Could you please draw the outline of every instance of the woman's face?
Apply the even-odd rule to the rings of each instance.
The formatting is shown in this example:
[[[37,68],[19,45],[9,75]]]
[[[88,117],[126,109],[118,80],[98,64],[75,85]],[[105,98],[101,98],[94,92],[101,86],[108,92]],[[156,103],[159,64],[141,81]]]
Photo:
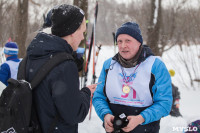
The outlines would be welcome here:
[[[137,53],[141,44],[141,43],[136,40],[136,39],[132,37],[127,34],[120,34],[117,39],[118,49],[119,49],[119,53],[124,59],[129,60],[133,58]]]

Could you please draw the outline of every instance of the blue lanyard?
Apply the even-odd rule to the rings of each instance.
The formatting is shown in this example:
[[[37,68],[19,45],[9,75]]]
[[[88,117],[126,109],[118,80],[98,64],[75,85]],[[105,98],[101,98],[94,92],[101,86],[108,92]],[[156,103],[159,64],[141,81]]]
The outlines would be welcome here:
[[[123,76],[123,81],[125,81],[125,83],[128,83],[133,75],[134,75],[137,68],[139,67],[140,63],[136,66],[136,67],[133,73],[133,74],[130,75],[127,82],[125,75],[126,74],[123,67],[120,65],[121,67],[122,72]]]

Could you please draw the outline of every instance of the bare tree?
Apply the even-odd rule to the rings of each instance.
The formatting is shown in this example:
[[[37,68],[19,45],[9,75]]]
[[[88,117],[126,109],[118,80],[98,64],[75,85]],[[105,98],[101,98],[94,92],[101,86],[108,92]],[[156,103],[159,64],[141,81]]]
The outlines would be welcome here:
[[[3,13],[2,15],[3,10],[2,7],[3,9],[4,1],[0,1],[0,18],[3,18]],[[3,31],[3,27],[2,24],[3,26],[3,21],[0,21],[0,33],[4,32]],[[0,37],[0,42],[2,39],[2,34]],[[3,45],[1,43],[2,46],[0,47],[3,47]]]
[[[16,6],[14,2],[14,1],[1,0],[0,3],[0,19],[1,17],[0,26],[0,43],[1,47],[3,47],[5,43],[8,39],[9,38],[11,37],[12,41],[13,39],[15,34],[14,31],[14,25],[15,19],[11,19],[14,18],[15,18]],[[13,10],[10,10],[11,9]]]
[[[24,57],[26,49],[25,47],[25,43],[27,35],[27,31],[28,27],[27,28],[28,20],[28,13],[29,1],[27,0],[18,0],[17,11],[16,26],[16,39],[15,39],[19,46],[19,55],[17,56],[22,57]]]
[[[200,18],[199,14],[200,8],[194,8],[190,7],[185,4],[186,1],[182,1],[181,3],[174,3],[174,7],[170,8],[174,10],[165,10],[166,14],[165,13],[165,22],[169,25],[163,25],[163,32],[161,32],[167,35],[165,40],[169,39],[171,41],[168,41],[165,50],[167,50],[172,47],[175,46],[175,52],[177,51],[181,51],[182,52],[178,53],[172,55],[168,55],[166,56],[171,56],[171,61],[173,69],[175,69],[177,73],[177,79],[178,83],[189,90],[198,90],[196,89],[200,87],[200,75],[200,59],[199,61],[200,52],[199,54],[200,49],[200,45],[199,47],[200,42],[199,38],[200,34],[200,30],[199,26]],[[167,12],[171,16],[166,16]],[[171,11],[171,13],[168,12]]]
[[[73,5],[75,5],[81,8],[85,13],[85,18],[88,19],[88,0],[74,0]]]
[[[74,0],[73,3],[73,5],[79,6],[79,0]]]
[[[88,0],[74,0],[73,3],[73,5],[75,5],[79,7],[85,12],[85,17],[87,21],[88,17]],[[81,42],[82,43],[79,45],[83,47],[86,42],[86,36],[87,36],[85,33],[84,37],[85,35],[85,40]]]
[[[159,47],[159,38],[160,28],[162,21],[161,17],[162,17],[161,0],[151,0],[151,12],[150,17],[151,15],[148,28],[148,32],[147,34],[148,36],[147,41],[147,45],[149,45],[154,53],[155,55],[159,55],[160,57],[161,53]]]
[[[170,49],[174,46],[178,44],[182,45],[182,33],[185,28],[184,26],[182,27],[181,25],[185,22],[182,20],[186,17],[183,16],[187,14],[187,13],[182,16],[181,14],[180,16],[180,12],[185,11],[181,8],[185,6],[186,0],[182,0],[181,2],[173,2],[173,4],[166,9],[163,9],[162,7],[162,21],[160,31],[160,50],[161,54]]]

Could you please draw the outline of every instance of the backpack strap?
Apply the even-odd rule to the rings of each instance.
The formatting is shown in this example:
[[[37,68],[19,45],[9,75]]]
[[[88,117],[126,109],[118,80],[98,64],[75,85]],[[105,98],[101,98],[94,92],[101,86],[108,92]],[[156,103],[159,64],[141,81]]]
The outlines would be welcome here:
[[[66,60],[74,60],[74,59],[71,54],[65,53],[67,52],[61,52],[63,53],[58,53],[54,55],[50,56],[50,58],[38,71],[35,75],[31,82],[30,81],[31,85],[32,90],[33,89],[37,87],[37,86],[46,76],[53,68]],[[19,68],[18,72],[17,79],[25,79],[26,75],[26,68],[27,56],[25,56],[21,62]]]
[[[19,80],[25,80],[26,72],[25,73],[26,69],[27,55],[22,59],[22,60],[19,65],[18,69],[17,78]]]
[[[46,76],[53,68],[66,60],[74,60],[74,58],[72,57],[73,56],[65,52],[61,53],[59,53],[51,57],[50,58],[38,71],[31,82],[31,86],[33,90]]]

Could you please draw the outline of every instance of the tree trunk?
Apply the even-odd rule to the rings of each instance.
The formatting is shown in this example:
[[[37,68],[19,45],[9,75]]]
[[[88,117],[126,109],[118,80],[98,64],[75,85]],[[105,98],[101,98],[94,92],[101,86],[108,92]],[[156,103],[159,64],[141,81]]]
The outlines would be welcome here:
[[[18,56],[21,58],[23,58],[25,55],[26,50],[25,46],[25,42],[27,37],[27,32],[28,26],[27,28],[28,20],[28,0],[18,0],[17,14],[16,23],[16,36],[15,40],[17,43],[19,47],[19,52]]]
[[[88,17],[88,0],[74,0],[73,5],[75,5],[79,7],[85,12],[85,17],[87,21]]]
[[[74,0],[73,3],[73,5],[75,5],[79,7],[79,0]]]
[[[85,19],[88,20],[88,0],[74,0],[73,4],[81,8],[85,13]],[[81,47],[85,47],[86,49],[87,45],[86,47],[87,38],[87,34],[84,34],[84,40],[82,41],[81,42],[79,46]],[[86,61],[85,57],[86,58],[85,56],[87,55],[84,56],[84,61],[83,70],[79,72],[79,76],[83,77],[84,76],[84,72],[83,74],[85,67]],[[83,87],[82,85],[81,87]]]
[[[3,18],[2,10],[3,6],[3,2],[1,0],[0,5],[0,18]],[[0,24],[0,33],[4,32],[3,31],[3,23],[1,19]],[[0,42],[4,42],[3,41],[3,37],[4,36],[0,35]],[[0,46],[1,47],[3,47],[3,43],[1,43]]]
[[[151,0],[151,15],[150,19],[149,24],[147,35],[148,36],[147,39],[147,45],[149,45],[155,55],[161,56],[162,54],[159,48],[159,33],[162,20],[161,18],[162,14],[160,13],[162,13],[161,6],[161,0],[158,0],[158,7],[156,7],[155,2],[157,0]],[[156,11],[157,13],[157,18],[155,15]]]
[[[87,21],[88,17],[88,0],[74,0],[73,4],[81,8],[85,13],[85,18]],[[80,45],[80,47],[84,47],[84,42],[85,44],[87,40],[86,39],[87,35],[85,34],[84,33],[85,40],[82,41]]]

